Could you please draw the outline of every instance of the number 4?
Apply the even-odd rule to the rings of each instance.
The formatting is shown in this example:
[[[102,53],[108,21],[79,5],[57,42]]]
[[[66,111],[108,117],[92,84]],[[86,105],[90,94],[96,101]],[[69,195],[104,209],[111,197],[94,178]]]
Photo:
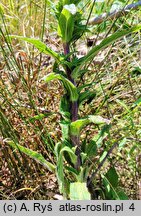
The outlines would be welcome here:
[[[134,203],[132,203],[129,208],[130,210],[134,211],[135,210]]]

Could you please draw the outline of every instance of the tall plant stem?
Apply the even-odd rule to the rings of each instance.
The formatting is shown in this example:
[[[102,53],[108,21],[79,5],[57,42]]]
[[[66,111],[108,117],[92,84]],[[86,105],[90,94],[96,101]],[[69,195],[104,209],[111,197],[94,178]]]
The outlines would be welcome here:
[[[68,56],[69,54],[70,52],[70,48],[69,43],[63,43],[64,55]],[[67,66],[66,67],[67,78],[74,84],[75,84],[74,80],[71,75],[71,71],[72,72],[70,68]],[[67,60],[68,61],[70,61],[70,57],[68,57]]]
[[[76,146],[77,147],[76,152],[77,158],[77,162],[75,166],[76,169],[79,170],[81,164],[80,153],[81,153],[80,146],[80,135],[71,135],[70,133],[70,139],[72,143],[72,146]],[[78,120],[78,101],[73,101],[75,102],[70,102],[70,108],[71,120],[72,122]],[[69,80],[70,81],[76,86],[76,84],[74,80],[71,75],[72,71],[71,70],[67,65],[66,67],[66,71],[67,77]],[[70,51],[70,48],[69,43],[64,43],[63,46],[64,50],[64,54],[67,55],[69,55]],[[70,61],[70,57],[69,56],[67,60]]]

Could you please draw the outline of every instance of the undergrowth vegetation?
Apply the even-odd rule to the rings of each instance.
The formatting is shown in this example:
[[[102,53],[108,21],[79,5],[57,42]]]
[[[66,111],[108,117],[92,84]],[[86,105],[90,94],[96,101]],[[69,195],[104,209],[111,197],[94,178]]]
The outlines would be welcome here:
[[[141,98],[141,51],[140,28],[141,10],[140,6],[126,14],[110,19],[106,17],[98,24],[92,22],[92,17],[97,17],[104,13],[110,13],[116,9],[125,8],[134,1],[90,1],[62,0],[58,1],[40,0],[8,1],[2,0],[0,4],[0,199],[121,199],[141,199]]]

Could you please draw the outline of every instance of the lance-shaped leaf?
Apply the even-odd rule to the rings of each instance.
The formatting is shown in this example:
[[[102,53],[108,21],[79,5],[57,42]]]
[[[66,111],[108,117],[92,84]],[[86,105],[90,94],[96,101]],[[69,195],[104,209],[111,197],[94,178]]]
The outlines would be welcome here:
[[[98,124],[110,124],[110,120],[104,118],[100,116],[90,115],[89,116],[83,119],[80,119],[75,121],[70,124],[70,130],[71,134],[75,136],[75,135],[79,135],[79,134],[82,129],[82,128],[91,123]]]
[[[71,160],[73,164],[76,164],[77,160],[77,157],[75,153],[75,148],[72,148],[72,149],[67,146],[65,146],[65,147],[61,149],[60,154],[61,158],[63,156],[64,152],[67,152],[70,156]]]
[[[63,193],[64,189],[64,180],[65,182],[64,176],[63,163],[63,159],[62,155],[59,155],[58,159],[57,164],[58,165],[56,170],[56,174],[58,181],[60,193]]]
[[[64,94],[62,98],[61,96],[60,105],[59,111],[63,118],[64,117],[66,119],[70,119],[70,106],[68,98],[68,97],[67,93],[65,96]]]
[[[27,148],[19,144],[15,143],[11,140],[6,140],[6,144],[7,142],[11,147],[20,151],[27,155],[38,162],[39,163],[46,167],[49,171],[54,172],[55,172],[55,166],[51,163],[47,161],[46,160],[40,153],[37,153],[37,152]]]
[[[57,142],[59,143],[56,143],[54,150],[55,154],[57,158],[57,160],[58,160],[60,152],[62,147],[62,143],[61,142]]]
[[[108,171],[105,176],[106,176],[109,181],[114,188],[118,186],[118,181],[119,177],[114,167],[111,167]]]
[[[77,89],[74,85],[74,84],[69,81],[68,79],[63,76],[64,75],[53,73],[51,73],[49,74],[42,79],[46,82],[52,81],[50,80],[58,79],[62,81],[64,86],[67,91],[68,93],[69,91],[70,99],[72,102],[77,101],[78,97]]]
[[[103,175],[102,174],[104,188],[105,190],[105,194],[107,199],[120,200],[120,198],[118,194],[117,188],[114,188],[107,177]]]
[[[105,124],[107,125],[104,125],[98,133],[96,136],[95,134],[91,141],[94,141],[99,149],[100,146],[101,147],[102,144],[104,139],[108,136],[110,128],[111,128],[111,125]]]
[[[72,38],[73,33],[74,29],[74,15],[76,12],[76,6],[73,4],[69,4],[71,5],[64,5],[64,6],[59,18],[58,33],[58,35],[62,37],[63,42],[68,43]]]
[[[60,62],[63,61],[64,58],[60,55],[48,47],[41,41],[37,39],[20,36],[14,35],[10,35],[6,37],[9,38],[15,38],[29,43],[35,46],[40,52],[51,56],[55,59]]]
[[[67,146],[65,146],[65,147],[61,149],[57,157],[58,157],[57,163],[57,167],[56,174],[58,179],[59,187],[60,192],[63,193],[64,191],[65,178],[64,177],[64,167],[63,162],[64,158],[63,156],[64,152],[67,152],[69,155],[73,164],[75,164],[77,160],[77,156],[75,154],[75,148],[74,151],[70,148]],[[57,147],[56,151],[58,149]]]
[[[87,144],[86,151],[87,156],[90,160],[91,157],[94,157],[97,153],[97,146],[95,141],[91,140],[89,144]]]
[[[102,175],[104,188],[105,188],[105,193],[106,199],[115,200],[128,200],[128,198],[126,194],[122,191],[118,185],[119,181],[118,183],[118,178],[119,178],[117,173],[114,167],[111,167],[107,173],[105,174],[107,175]]]
[[[75,68],[72,73],[72,77],[75,78],[79,77],[79,72],[83,66],[84,65],[93,59],[98,53],[109,45],[113,43],[122,37],[123,37],[129,34],[137,31],[141,29],[141,25],[137,25],[127,30],[122,30],[113,34],[110,36],[106,38],[98,45],[91,49],[85,57],[82,57],[81,62],[78,67]]]
[[[68,121],[62,120],[60,123],[62,134],[62,140],[64,141],[65,140],[69,140],[69,125],[70,123]]]

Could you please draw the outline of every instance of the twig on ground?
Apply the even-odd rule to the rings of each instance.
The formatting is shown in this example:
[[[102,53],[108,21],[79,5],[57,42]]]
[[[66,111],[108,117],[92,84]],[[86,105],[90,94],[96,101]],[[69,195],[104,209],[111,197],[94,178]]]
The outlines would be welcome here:
[[[105,13],[101,15],[90,19],[88,23],[90,25],[96,25],[102,23],[103,21],[112,20],[115,18],[120,18],[118,17],[124,16],[130,12],[132,10],[136,10],[140,5],[141,7],[141,1],[138,1],[138,2],[131,4],[127,5],[124,9],[117,10],[113,10],[115,11],[109,13]]]

